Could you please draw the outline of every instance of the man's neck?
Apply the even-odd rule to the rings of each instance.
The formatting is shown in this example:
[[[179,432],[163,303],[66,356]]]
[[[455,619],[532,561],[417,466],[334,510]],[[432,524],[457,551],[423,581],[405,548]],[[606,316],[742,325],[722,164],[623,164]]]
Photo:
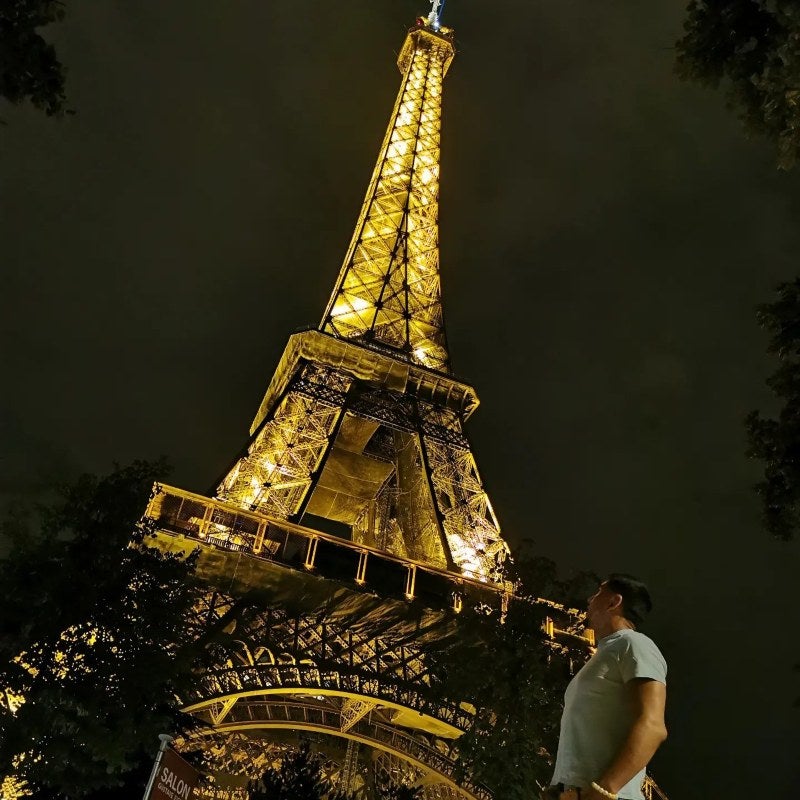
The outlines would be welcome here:
[[[625,618],[620,616],[613,616],[599,625],[595,630],[595,638],[598,641],[618,631],[627,629],[631,630],[635,630],[635,626]]]

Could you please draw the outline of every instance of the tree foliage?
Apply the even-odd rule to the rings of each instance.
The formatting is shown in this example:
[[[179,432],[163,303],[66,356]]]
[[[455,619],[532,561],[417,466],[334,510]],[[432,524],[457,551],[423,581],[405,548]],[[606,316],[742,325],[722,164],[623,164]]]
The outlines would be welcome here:
[[[259,779],[250,783],[248,787],[249,800],[321,800],[327,795],[331,788],[323,772],[323,759],[320,754],[312,752],[310,742],[302,739],[299,748],[286,752],[278,768],[268,768]]]
[[[0,583],[4,591],[4,607],[0,622],[0,685],[8,688],[0,712],[0,775],[11,773],[17,755],[25,754],[14,774],[28,782],[37,798],[104,797],[113,787],[115,798],[140,796],[161,732],[179,732],[189,719],[178,714],[175,699],[194,680],[205,650],[185,621],[198,590],[192,580],[196,558],[181,559],[147,546],[150,530],[141,520],[154,480],[163,477],[164,464],[138,462],[102,478],[84,476],[35,517],[18,515],[4,524],[4,534],[11,539],[11,550],[0,563]],[[15,709],[19,696],[25,700]]]
[[[748,455],[764,463],[764,479],[756,485],[756,490],[761,499],[763,524],[768,532],[777,539],[786,541],[792,539],[800,526],[800,277],[777,287],[778,299],[771,303],[760,306],[758,312],[759,323],[770,333],[769,351],[778,357],[778,367],[766,383],[781,404],[777,418],[764,418],[757,410],[748,415],[746,422],[748,437]]]
[[[725,84],[729,106],[736,111],[748,131],[762,135],[775,146],[779,167],[789,168],[795,165],[800,155],[800,4],[795,0],[690,0],[684,25],[684,35],[677,43],[677,72],[682,78],[714,87]]]
[[[421,789],[418,787],[400,784],[390,784],[379,796],[377,800],[417,800],[421,795]]]
[[[324,758],[321,754],[312,751],[310,742],[306,739],[301,739],[299,746],[286,752],[277,768],[268,768],[259,779],[250,782],[248,786],[249,800],[353,800],[350,793],[335,788],[325,776],[323,770]],[[420,791],[417,787],[391,784],[384,789],[375,788],[375,800],[417,800]]]
[[[470,702],[477,709],[473,725],[458,741],[461,770],[505,800],[527,800],[536,794],[535,786],[547,786],[553,772],[551,755],[556,751],[563,692],[570,677],[568,657],[552,654],[542,625],[550,609],[534,602],[537,597],[557,598],[569,606],[584,607],[587,595],[597,586],[597,577],[588,573],[580,573],[567,580],[559,579],[554,563],[544,558],[530,557],[522,553],[514,566],[514,578],[517,582],[519,599],[511,602],[503,625],[480,609],[464,609],[464,624],[479,632],[478,638],[464,637],[447,653],[444,661],[446,694]]]
[[[27,100],[50,116],[64,114],[65,92],[64,69],[58,59],[54,47],[41,36],[38,29],[64,18],[64,4],[58,0],[0,0],[0,95],[12,103],[19,104]]]

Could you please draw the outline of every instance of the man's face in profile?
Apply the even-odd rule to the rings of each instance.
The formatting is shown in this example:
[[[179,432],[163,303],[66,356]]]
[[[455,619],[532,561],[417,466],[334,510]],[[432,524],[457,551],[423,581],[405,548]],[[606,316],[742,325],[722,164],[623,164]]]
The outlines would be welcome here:
[[[610,590],[607,585],[607,582],[603,582],[592,596],[588,598],[587,605],[587,614],[586,618],[588,627],[593,628],[604,618],[612,607],[614,607],[619,596]]]

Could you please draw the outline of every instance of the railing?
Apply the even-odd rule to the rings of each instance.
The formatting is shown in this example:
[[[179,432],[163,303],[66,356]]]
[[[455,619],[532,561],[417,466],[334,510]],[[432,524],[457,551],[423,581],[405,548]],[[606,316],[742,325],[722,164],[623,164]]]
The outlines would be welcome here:
[[[242,553],[287,567],[315,573],[323,577],[350,583],[357,587],[378,591],[385,596],[420,600],[458,612],[466,599],[498,609],[504,608],[511,595],[511,584],[480,580],[444,570],[284,520],[274,518],[170,486],[157,484],[145,515],[154,521],[159,530],[169,534],[182,536],[219,549]],[[536,600],[564,618],[561,628],[549,626],[548,635],[569,639],[584,646],[594,644],[590,633],[579,633],[580,613],[550,601]]]
[[[458,704],[426,698],[411,686],[401,684],[387,676],[360,673],[346,674],[338,670],[322,670],[312,664],[282,665],[261,664],[256,666],[238,667],[218,672],[212,672],[196,690],[197,702],[190,703],[184,710],[190,712],[209,705],[222,698],[243,693],[253,693],[260,689],[267,695],[271,692],[285,692],[290,689],[298,689],[313,694],[315,690],[323,694],[344,695],[354,695],[360,698],[370,698],[413,710],[451,726],[455,735],[466,730],[472,721],[472,714],[462,709]]]
[[[214,732],[241,731],[269,728],[309,730],[336,735],[356,738],[361,741],[397,754],[427,771],[432,771],[441,776],[465,797],[480,800],[492,800],[491,794],[487,789],[468,780],[460,783],[456,781],[456,764],[453,758],[439,751],[422,738],[373,719],[371,715],[361,719],[345,732],[342,728],[340,711],[334,708],[290,701],[273,700],[268,702],[253,699],[241,701],[231,711],[222,723],[214,728]]]

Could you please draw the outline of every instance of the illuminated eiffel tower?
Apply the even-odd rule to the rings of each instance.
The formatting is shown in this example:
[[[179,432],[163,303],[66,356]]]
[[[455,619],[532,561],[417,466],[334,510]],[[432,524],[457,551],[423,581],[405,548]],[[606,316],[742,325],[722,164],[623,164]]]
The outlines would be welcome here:
[[[465,602],[501,609],[509,596],[501,571],[508,551],[463,429],[479,402],[474,389],[452,375],[443,319],[439,269],[438,201],[442,82],[454,56],[453,31],[441,26],[435,9],[409,31],[398,57],[401,85],[360,215],[330,300],[318,328],[292,335],[252,424],[248,441],[211,498],[162,485],[147,509],[165,548],[202,549],[201,570],[213,587],[197,617],[206,624],[225,619],[238,587],[259,587],[276,600],[235,630],[237,649],[217,671],[204,677],[184,708],[206,724],[184,748],[202,750],[212,769],[231,775],[257,775],[305,732],[328,758],[327,768],[338,785],[367,799],[376,784],[401,779],[422,785],[425,800],[491,797],[485,788],[456,778],[456,742],[472,718],[459,702],[443,699],[425,656],[426,645],[457,629],[457,614]],[[579,636],[577,616],[555,611],[547,629],[552,637]]]
[[[495,569],[507,550],[462,428],[478,403],[474,389],[451,376],[440,292],[438,218],[440,122],[443,79],[454,53],[450,31],[422,23],[408,34],[398,60],[403,79],[378,160],[344,263],[319,328],[292,336],[252,425],[246,453],[238,459],[218,488],[218,498],[246,509],[339,534],[353,542],[485,581],[496,580]]]

